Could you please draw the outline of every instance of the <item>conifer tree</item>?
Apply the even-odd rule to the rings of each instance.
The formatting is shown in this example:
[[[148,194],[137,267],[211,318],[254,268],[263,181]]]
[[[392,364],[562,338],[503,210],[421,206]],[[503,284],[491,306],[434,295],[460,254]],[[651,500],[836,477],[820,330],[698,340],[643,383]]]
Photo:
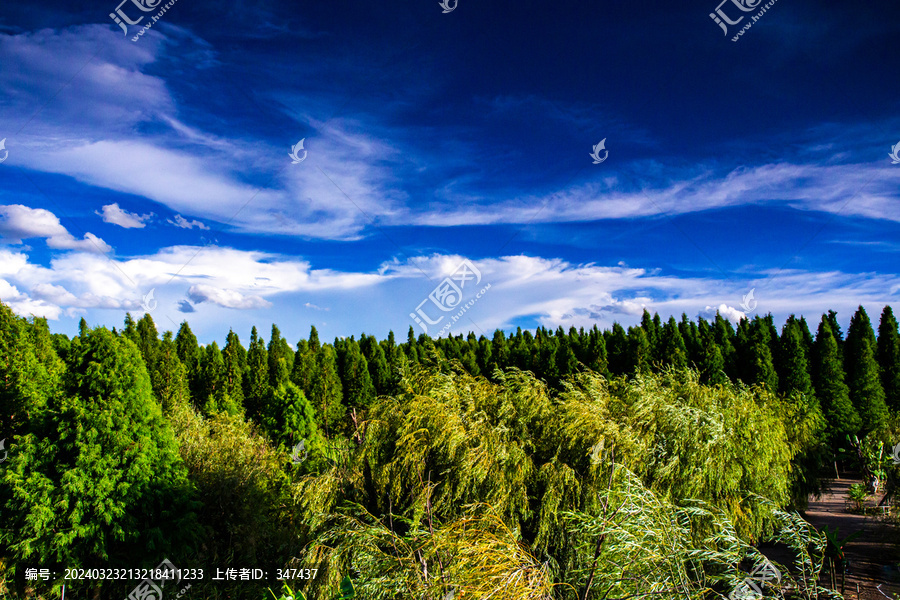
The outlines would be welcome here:
[[[728,378],[735,381],[739,378],[740,369],[738,365],[736,349],[736,336],[734,328],[728,320],[724,318],[717,312],[713,326],[715,342],[721,353],[725,366],[725,372]]]
[[[837,319],[837,314],[834,310],[829,310],[826,316],[835,341],[837,345],[838,351],[842,361],[843,361],[843,353],[844,337],[839,323]]]
[[[157,329],[153,320],[149,313],[145,313],[143,317],[138,322],[136,328],[136,339],[132,340],[136,343],[146,365],[148,370],[152,369],[156,361],[159,343],[159,335]]]
[[[863,307],[861,305],[851,319],[844,348],[844,365],[847,376],[847,383],[850,390],[850,399],[860,416],[862,423],[861,428],[864,433],[883,428],[887,423],[888,413],[876,358],[877,344],[871,323]]]
[[[293,352],[287,344],[286,340],[281,336],[279,328],[273,323],[267,353],[269,381],[269,386],[273,389],[285,384],[290,380],[290,374],[292,370],[293,362]]]
[[[628,366],[629,372],[647,373],[650,369],[651,353],[651,348],[644,327],[629,327],[628,332],[629,353],[628,360]]]
[[[216,341],[214,341],[204,348],[200,366],[201,376],[201,396],[198,401],[203,413],[208,416],[223,409],[233,415],[233,411],[229,410],[224,406],[225,394],[224,390],[225,368],[223,356]]]
[[[605,338],[596,325],[594,325],[589,334],[588,345],[588,353],[586,359],[586,364],[590,370],[602,375],[608,375],[608,354],[605,342]]]
[[[240,414],[243,409],[244,400],[243,387],[243,380],[247,365],[247,353],[240,341],[239,336],[230,329],[226,339],[226,344],[222,351],[223,359],[223,378],[222,382],[223,390]]]
[[[784,325],[779,343],[778,379],[779,383],[779,393],[788,396],[796,392],[808,396],[813,395],[813,388],[809,372],[808,358],[800,322],[792,314]]]
[[[476,356],[477,364],[482,375],[490,377],[493,370],[493,362],[492,342],[482,335],[479,340],[476,351]]]
[[[628,339],[626,331],[618,322],[614,322],[611,330],[604,331],[605,344],[608,353],[609,373],[614,376],[630,374],[629,369],[630,366],[628,358]]]
[[[375,389],[368,370],[367,362],[353,336],[348,339],[342,340],[336,339],[334,345],[336,350],[340,377],[342,384],[345,406],[355,408],[364,408],[370,405],[375,398]]]
[[[698,334],[700,349],[700,354],[697,365],[703,383],[712,385],[723,384],[728,380],[725,372],[725,361],[721,351],[715,339],[715,329],[708,324],[706,320],[701,317],[699,321]]]
[[[858,433],[861,423],[860,417],[850,400],[849,389],[845,382],[845,376],[839,350],[827,316],[823,315],[819,325],[814,345],[812,367],[813,383],[828,425],[828,432],[833,447],[843,442],[846,435]]]
[[[650,361],[651,365],[655,365],[661,362],[660,350],[660,341],[662,333],[659,319],[655,320],[651,316],[648,310],[644,308],[641,320],[641,328],[644,329],[648,342],[650,350]]]
[[[363,333],[360,339],[360,349],[363,355],[366,359],[369,372],[375,391],[376,395],[380,395],[388,393],[390,386],[390,374],[386,358],[382,348],[374,336],[369,336]]]
[[[343,387],[338,371],[336,354],[333,346],[326,344],[316,353],[315,364],[315,376],[312,381],[309,400],[317,412],[321,431],[329,437],[344,429],[346,409],[343,403]]]
[[[774,392],[778,390],[778,377],[774,366],[771,347],[770,327],[768,321],[758,316],[752,321],[742,320],[739,326],[736,338],[737,342],[736,347],[737,358],[740,363],[739,367],[740,378],[748,385],[760,384],[766,386],[770,391]]]
[[[661,336],[661,356],[663,364],[670,366],[678,370],[684,370],[688,365],[688,357],[686,345],[673,315],[663,328]]]
[[[890,409],[896,412],[900,411],[900,334],[898,334],[898,324],[890,306],[885,306],[881,316],[878,333],[877,348],[877,356],[880,368],[882,386],[884,390],[886,403]]]
[[[175,339],[176,346],[178,357],[186,369],[191,394],[196,404],[201,393],[200,386],[200,372],[199,368],[201,353],[197,338],[193,333],[186,321],[182,321]],[[128,321],[131,315],[126,315],[126,333],[128,329]]]
[[[159,346],[157,360],[151,372],[151,380],[153,392],[160,404],[165,414],[169,414],[177,403],[188,405],[191,400],[187,372],[177,355],[177,349],[171,331],[166,331]]]
[[[0,415],[4,416],[0,424],[0,439],[8,439],[12,434],[24,433],[23,427],[30,417],[42,411],[48,400],[56,394],[64,366],[49,343],[34,343],[47,334],[46,330],[29,323],[23,318],[16,316],[7,305],[0,303]]]
[[[268,356],[264,340],[259,337],[255,325],[251,332],[251,337],[247,355],[247,368],[244,380],[244,390],[245,406],[248,416],[257,420],[262,418],[264,405],[269,395],[270,390],[268,366],[269,365]]]
[[[0,538],[6,568],[17,570],[37,564],[61,572],[65,567],[104,568],[154,566],[167,555],[175,560],[189,552],[197,535],[195,506],[185,472],[178,457],[174,436],[152,394],[150,378],[137,347],[127,338],[118,338],[105,329],[96,329],[83,335],[73,350],[64,379],[64,392],[48,399],[47,408],[33,419],[30,435],[19,437],[17,447],[0,474],[5,488],[13,491],[5,503]],[[70,580],[68,592],[99,597],[99,584],[91,580]]]

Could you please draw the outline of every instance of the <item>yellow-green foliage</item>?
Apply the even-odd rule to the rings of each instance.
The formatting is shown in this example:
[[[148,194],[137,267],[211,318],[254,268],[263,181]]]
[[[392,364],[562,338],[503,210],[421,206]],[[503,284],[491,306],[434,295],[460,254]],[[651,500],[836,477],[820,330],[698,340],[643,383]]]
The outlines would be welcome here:
[[[687,559],[698,551],[730,552],[717,569],[734,572],[750,541],[777,528],[779,507],[789,502],[792,460],[800,443],[787,433],[786,407],[763,388],[728,385],[704,386],[693,372],[649,374],[610,383],[593,372],[577,375],[555,396],[529,373],[513,370],[495,374],[496,384],[448,365],[408,372],[396,397],[382,397],[371,408],[346,459],[298,484],[298,499],[316,538],[303,562],[323,569],[322,579],[309,586],[310,598],[322,600],[346,574],[352,576],[370,598],[442,598],[450,586],[458,590],[455,598],[482,598],[502,580],[512,587],[495,598],[575,598],[573,590],[599,585],[636,561],[650,587],[699,598],[711,589],[701,562],[715,559],[713,554],[694,564]],[[602,577],[593,550],[601,537],[606,537]],[[623,503],[614,520],[609,517],[616,502]],[[659,559],[639,558],[644,550]]]

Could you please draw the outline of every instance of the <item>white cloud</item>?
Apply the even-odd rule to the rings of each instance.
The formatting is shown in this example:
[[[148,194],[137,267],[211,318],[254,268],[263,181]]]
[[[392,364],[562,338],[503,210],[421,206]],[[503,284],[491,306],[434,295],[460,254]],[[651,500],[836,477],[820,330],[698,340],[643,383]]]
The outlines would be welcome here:
[[[35,238],[44,238],[49,248],[68,250],[77,250],[85,252],[106,253],[111,251],[111,247],[98,237],[91,233],[85,233],[83,239],[79,240],[70,234],[53,213],[44,209],[35,209],[21,205],[0,205],[0,238],[9,243],[20,244],[26,239]]]
[[[737,325],[742,319],[747,318],[747,315],[742,311],[723,303],[716,307],[706,305],[705,309],[699,313],[710,321],[717,314]]]
[[[144,222],[150,219],[153,215],[152,213],[148,214],[140,215],[132,213],[120,208],[117,203],[102,206],[102,212],[94,212],[102,217],[104,222],[118,225],[124,228],[143,228],[146,226]]]
[[[179,214],[176,214],[174,220],[167,219],[167,222],[178,227],[188,229],[192,229],[196,227],[201,230],[207,230],[211,229],[199,220],[193,220],[189,221]]]
[[[189,299],[196,304],[208,302],[227,308],[244,309],[269,308],[272,304],[258,295],[246,296],[234,290],[226,290],[207,285],[192,285],[187,294]]]

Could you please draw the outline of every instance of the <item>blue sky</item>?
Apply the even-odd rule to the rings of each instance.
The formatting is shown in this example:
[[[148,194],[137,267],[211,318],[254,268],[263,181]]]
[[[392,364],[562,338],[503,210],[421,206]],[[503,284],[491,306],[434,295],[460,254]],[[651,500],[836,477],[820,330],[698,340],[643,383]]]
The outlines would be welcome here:
[[[160,329],[173,329],[186,318],[202,342],[223,339],[230,326],[246,340],[252,324],[266,332],[274,321],[292,343],[316,325],[324,339],[367,332],[383,338],[391,328],[404,339],[418,307],[432,320],[427,332],[490,334],[498,328],[633,324],[644,309],[675,316],[773,314],[779,322],[793,312],[813,318],[833,308],[845,324],[858,303],[875,313],[900,298],[900,168],[888,155],[900,139],[900,85],[896,65],[900,5],[882,0],[857,6],[834,2],[733,0],[677,5],[460,1],[446,14],[436,1],[369,3],[174,2],[142,36],[138,33],[167,2],[99,3],[5,3],[0,10],[0,160],[0,273],[0,299],[22,315],[47,316],[54,330],[73,334],[82,315],[92,325],[120,326],[128,310],[137,318],[148,308]],[[726,35],[709,15],[718,9],[734,22]],[[127,37],[109,15],[118,9],[132,21]],[[591,149],[605,138],[604,161],[594,165]],[[478,277],[454,277],[465,259]],[[301,138],[304,145],[295,164],[288,154]]]

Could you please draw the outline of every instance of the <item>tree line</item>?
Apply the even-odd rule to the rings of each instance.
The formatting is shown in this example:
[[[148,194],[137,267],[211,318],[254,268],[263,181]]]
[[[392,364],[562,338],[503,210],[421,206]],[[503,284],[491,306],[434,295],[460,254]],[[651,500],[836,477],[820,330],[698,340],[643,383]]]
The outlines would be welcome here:
[[[369,407],[379,396],[396,394],[403,369],[440,360],[458,361],[469,374],[493,379],[495,371],[515,368],[530,372],[556,389],[568,378],[584,369],[609,377],[692,368],[698,372],[701,383],[713,385],[730,381],[762,386],[785,397],[798,394],[815,399],[825,416],[830,439],[837,444],[849,434],[861,436],[884,427],[891,411],[900,411],[900,333],[891,306],[884,306],[876,333],[864,308],[860,306],[852,317],[845,337],[833,311],[823,314],[813,335],[804,317],[790,316],[778,331],[771,314],[742,320],[736,326],[718,314],[713,320],[670,317],[667,322],[645,310],[639,325],[627,328],[615,322],[611,329],[539,329],[509,335],[498,329],[490,339],[472,333],[436,339],[409,330],[406,342],[398,344],[392,331],[384,341],[367,334],[322,343],[313,325],[308,338],[298,340],[293,350],[274,323],[267,343],[253,327],[247,349],[235,332],[230,331],[221,350],[216,341],[202,347],[185,321],[174,336],[168,331],[161,338],[149,313],[136,322],[127,314],[123,331],[115,333],[135,342],[150,373],[154,394],[164,405],[187,399],[207,415],[222,410],[232,414],[245,414],[289,443],[303,414],[318,415],[313,420],[326,437],[353,429],[354,415]],[[71,342],[62,334],[51,335],[55,349],[64,358]]]

